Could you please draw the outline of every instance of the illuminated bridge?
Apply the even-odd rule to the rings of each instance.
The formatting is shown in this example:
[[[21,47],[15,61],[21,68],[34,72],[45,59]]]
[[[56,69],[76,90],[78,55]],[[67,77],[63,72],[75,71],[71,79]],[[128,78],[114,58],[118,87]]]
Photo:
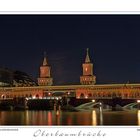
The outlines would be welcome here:
[[[88,49],[87,50],[85,61],[82,65],[83,69],[82,77],[81,75],[80,78],[80,84],[78,85],[64,85],[58,86],[53,85],[53,79],[51,75],[50,66],[49,66],[47,61],[46,56],[44,56],[43,63],[40,67],[40,74],[38,79],[38,86],[33,86],[27,85],[24,87],[19,87],[19,85],[14,85],[14,87],[0,87],[0,99],[13,98],[18,98],[22,97],[29,98],[40,98],[38,99],[44,98],[48,98],[59,96],[64,97],[62,96],[70,97],[74,97],[77,99],[111,99],[115,98],[128,99],[140,99],[140,83],[130,84],[131,83],[123,84],[101,84],[103,85],[96,84],[96,77],[93,73],[93,65],[90,60],[89,56]]]
[[[75,97],[78,99],[111,99],[115,97],[118,97],[124,99],[140,99],[140,84],[107,84],[103,85],[74,85],[56,86],[44,86],[26,87],[6,87],[0,88],[0,98],[2,99],[7,98],[22,97],[41,98],[46,97],[61,96],[59,95],[64,96]]]

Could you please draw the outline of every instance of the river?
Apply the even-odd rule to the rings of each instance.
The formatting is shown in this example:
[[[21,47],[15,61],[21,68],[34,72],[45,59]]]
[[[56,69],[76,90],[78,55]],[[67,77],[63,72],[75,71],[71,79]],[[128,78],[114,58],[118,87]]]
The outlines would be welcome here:
[[[140,110],[136,111],[107,111],[99,112],[98,110],[86,111],[75,112],[61,111],[32,111],[26,110],[28,111],[0,111],[0,125],[90,125],[94,126],[99,125],[136,125],[134,126],[140,125]]]

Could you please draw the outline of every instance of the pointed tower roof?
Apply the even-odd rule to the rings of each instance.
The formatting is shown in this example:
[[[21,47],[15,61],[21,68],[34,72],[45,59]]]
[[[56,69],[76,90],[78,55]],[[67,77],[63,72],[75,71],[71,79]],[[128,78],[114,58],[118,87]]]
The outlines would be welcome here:
[[[46,56],[46,52],[44,52],[44,56],[43,65],[44,66],[48,65]]]
[[[90,63],[89,52],[89,48],[87,48],[87,52],[86,56],[85,63]]]

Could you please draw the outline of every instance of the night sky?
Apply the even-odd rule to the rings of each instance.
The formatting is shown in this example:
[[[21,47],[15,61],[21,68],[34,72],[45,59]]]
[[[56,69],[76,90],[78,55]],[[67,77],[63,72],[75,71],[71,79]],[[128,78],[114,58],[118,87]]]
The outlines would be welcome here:
[[[86,48],[89,48],[90,52],[90,58],[94,65],[94,73],[97,78],[97,84],[104,83],[126,83],[128,82],[133,83],[140,82],[140,16],[129,15],[125,16],[121,15],[72,15],[74,16],[66,15],[55,16],[53,15],[37,15],[32,16],[26,15],[11,16],[1,15],[0,18],[0,67],[5,67],[14,70],[19,70],[27,73],[33,77],[36,80],[39,74],[39,67],[42,63],[43,57],[43,52],[46,51],[49,64],[51,65],[52,75],[54,79],[54,85],[67,84],[79,84],[79,78],[82,73],[82,63],[84,62],[86,53]]]

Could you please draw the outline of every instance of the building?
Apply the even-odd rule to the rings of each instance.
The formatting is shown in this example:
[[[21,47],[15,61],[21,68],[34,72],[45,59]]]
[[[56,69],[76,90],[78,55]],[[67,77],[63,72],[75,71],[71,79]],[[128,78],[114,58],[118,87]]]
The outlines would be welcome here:
[[[0,87],[24,87],[33,86],[37,86],[37,84],[29,75],[24,72],[19,71],[15,71],[5,68],[0,68]]]
[[[6,87],[13,86],[13,72],[8,69],[4,68],[0,68],[0,87]]]

